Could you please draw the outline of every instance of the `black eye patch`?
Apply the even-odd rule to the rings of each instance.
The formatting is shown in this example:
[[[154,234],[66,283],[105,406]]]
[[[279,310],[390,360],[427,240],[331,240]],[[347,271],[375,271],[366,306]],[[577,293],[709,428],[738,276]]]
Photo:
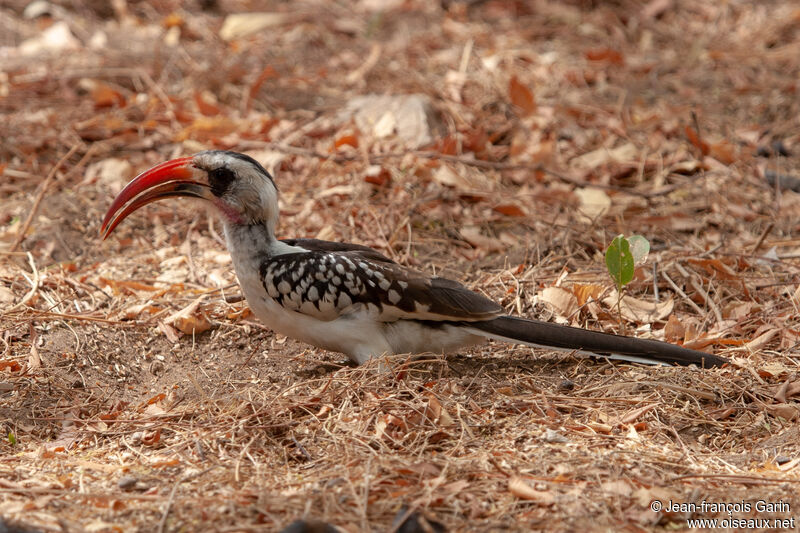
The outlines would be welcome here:
[[[225,167],[222,167],[215,169],[208,172],[208,177],[209,185],[213,194],[219,197],[223,195],[228,189],[230,185],[235,179],[235,174],[229,169]]]

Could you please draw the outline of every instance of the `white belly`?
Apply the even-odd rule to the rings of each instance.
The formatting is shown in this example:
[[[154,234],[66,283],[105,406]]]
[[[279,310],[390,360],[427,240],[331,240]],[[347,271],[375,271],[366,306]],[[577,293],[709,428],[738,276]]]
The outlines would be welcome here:
[[[248,250],[235,250],[228,242],[239,283],[252,311],[264,325],[276,332],[317,347],[346,354],[359,365],[370,359],[386,354],[419,353],[428,352],[441,353],[479,342],[482,338],[453,325],[432,326],[425,322],[404,319],[387,322],[375,306],[354,305],[339,316],[328,320],[285,308],[270,296],[260,278],[260,264],[263,260],[262,256],[250,254]]]

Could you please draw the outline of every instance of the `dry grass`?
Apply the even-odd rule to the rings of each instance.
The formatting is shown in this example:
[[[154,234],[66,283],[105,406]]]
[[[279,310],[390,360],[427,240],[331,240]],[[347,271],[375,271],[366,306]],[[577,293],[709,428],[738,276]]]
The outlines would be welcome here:
[[[798,298],[800,195],[765,179],[776,174],[797,178],[800,128],[797,92],[800,12],[788,1],[763,4],[668,2],[492,2],[405,2],[382,13],[358,4],[220,2],[220,13],[164,2],[127,4],[127,12],[107,13],[56,1],[82,46],[69,53],[21,57],[15,50],[50,22],[23,20],[16,6],[0,8],[0,110],[0,199],[0,419],[5,437],[0,458],[0,516],[48,531],[274,531],[301,516],[323,519],[346,531],[386,531],[401,507],[418,510],[452,530],[618,530],[683,529],[688,517],[726,518],[727,512],[655,513],[650,502],[788,502],[782,512],[734,512],[735,518],[799,518]],[[601,254],[616,233],[643,234],[654,248],[630,289],[631,297],[674,306],[668,318],[627,321],[629,331],[713,349],[734,359],[725,369],[643,368],[494,344],[447,357],[395,358],[392,372],[349,365],[338,355],[311,349],[262,329],[243,304],[225,301],[238,293],[229,259],[208,216],[180,203],[155,205],[129,218],[105,244],[96,239],[100,219],[113,196],[135,172],[169,157],[213,146],[251,151],[274,166],[282,196],[281,234],[368,243],[402,263],[462,280],[518,313],[613,331],[620,325],[612,305],[579,295],[610,289]],[[392,137],[377,139],[337,116],[351,96],[370,93],[426,93],[443,118],[435,145],[412,149]],[[287,19],[257,35],[226,43],[217,36],[227,10],[285,11]],[[579,310],[567,314],[541,291],[557,285],[577,300]],[[108,39],[100,48],[85,46],[98,30]],[[609,208],[594,212],[583,190]]]

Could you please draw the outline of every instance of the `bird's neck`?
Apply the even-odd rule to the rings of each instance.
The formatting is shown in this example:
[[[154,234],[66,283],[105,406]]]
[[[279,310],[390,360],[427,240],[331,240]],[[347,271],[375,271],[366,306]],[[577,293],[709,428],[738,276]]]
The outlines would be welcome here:
[[[233,256],[242,258],[251,257],[264,258],[293,251],[290,246],[278,240],[275,236],[274,222],[262,222],[247,224],[239,224],[224,220],[224,232],[229,251]]]

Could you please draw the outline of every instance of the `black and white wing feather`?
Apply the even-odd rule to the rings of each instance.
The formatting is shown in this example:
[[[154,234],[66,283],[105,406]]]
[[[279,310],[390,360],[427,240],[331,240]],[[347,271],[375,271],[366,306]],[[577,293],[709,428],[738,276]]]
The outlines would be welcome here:
[[[368,247],[308,239],[283,240],[287,244],[300,247],[307,251],[272,256],[261,263],[260,272],[266,292],[283,307],[322,320],[333,320],[356,313],[367,313],[379,322],[392,322],[403,319],[435,321],[482,321],[502,315],[502,308],[494,302],[454,281],[437,277],[430,277],[400,265]]]

